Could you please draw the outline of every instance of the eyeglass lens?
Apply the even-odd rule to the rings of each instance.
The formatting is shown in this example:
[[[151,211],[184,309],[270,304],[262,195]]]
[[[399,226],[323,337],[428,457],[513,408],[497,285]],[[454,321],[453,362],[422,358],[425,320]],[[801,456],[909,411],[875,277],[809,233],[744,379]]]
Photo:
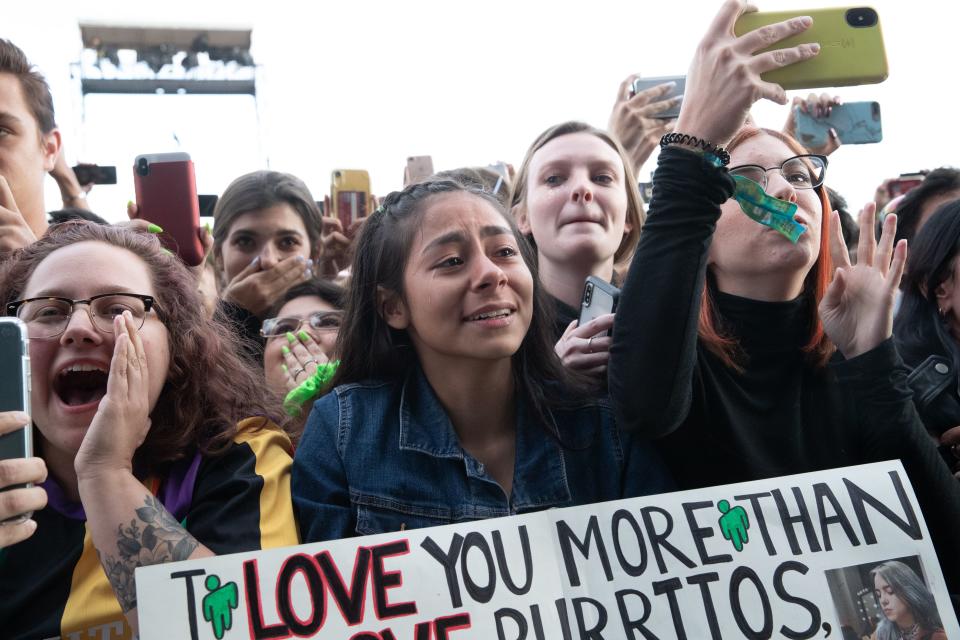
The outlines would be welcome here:
[[[76,308],[72,302],[58,299],[39,299],[25,302],[17,311],[17,317],[27,324],[29,335],[35,338],[56,337],[65,331]],[[142,327],[146,314],[144,301],[136,297],[118,294],[95,298],[87,308],[87,312],[94,326],[100,331],[109,333],[113,331],[113,319],[125,311],[129,311],[137,324],[138,329]]]

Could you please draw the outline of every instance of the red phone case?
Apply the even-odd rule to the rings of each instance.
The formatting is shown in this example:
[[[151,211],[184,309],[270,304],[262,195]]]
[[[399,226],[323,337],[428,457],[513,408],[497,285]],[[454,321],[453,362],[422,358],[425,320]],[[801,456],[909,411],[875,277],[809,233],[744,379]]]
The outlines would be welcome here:
[[[204,251],[199,235],[199,205],[196,189],[194,166],[187,153],[171,153],[167,154],[150,154],[138,156],[134,165],[134,179],[138,217],[161,227],[160,240],[164,247],[175,253],[189,266],[198,266],[204,260]]]

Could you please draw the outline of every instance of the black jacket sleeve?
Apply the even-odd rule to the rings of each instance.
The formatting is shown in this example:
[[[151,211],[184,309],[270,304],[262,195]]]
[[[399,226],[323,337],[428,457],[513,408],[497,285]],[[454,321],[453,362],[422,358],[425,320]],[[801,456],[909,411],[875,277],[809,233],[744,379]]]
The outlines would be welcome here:
[[[722,203],[733,194],[734,182],[724,169],[713,167],[697,154],[683,149],[667,148],[661,152],[654,180],[654,191],[649,213],[619,301],[609,364],[608,383],[619,426],[631,430],[640,430],[650,438],[669,434],[682,423],[690,411],[697,350],[697,329],[707,264],[707,253]]]
[[[854,414],[847,421],[855,426],[852,436],[864,462],[900,459],[912,484],[932,538],[949,588],[952,593],[960,593],[960,537],[956,533],[960,523],[960,485],[947,468],[918,416],[910,389],[906,382],[908,370],[898,354],[892,339],[888,339],[876,348],[855,358],[830,364],[836,376],[848,409]]]

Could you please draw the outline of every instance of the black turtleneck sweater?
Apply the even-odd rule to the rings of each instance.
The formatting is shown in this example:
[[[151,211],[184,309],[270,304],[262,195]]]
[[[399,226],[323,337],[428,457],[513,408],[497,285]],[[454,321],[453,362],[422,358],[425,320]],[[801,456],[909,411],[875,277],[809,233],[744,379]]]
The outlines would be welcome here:
[[[826,368],[808,364],[801,349],[808,339],[814,310],[804,299],[779,303],[760,302],[721,293],[710,287],[725,331],[739,341],[743,372],[732,369],[701,345],[697,332],[702,292],[707,280],[707,254],[722,202],[732,196],[733,182],[725,170],[713,168],[692,152],[668,147],[660,156],[653,201],[620,299],[609,368],[609,388],[620,428],[639,430],[658,440],[679,487],[695,488],[900,458],[915,489],[952,592],[960,588],[960,487],[941,460],[917,416],[906,380],[906,370],[891,340],[849,361],[837,355]]]

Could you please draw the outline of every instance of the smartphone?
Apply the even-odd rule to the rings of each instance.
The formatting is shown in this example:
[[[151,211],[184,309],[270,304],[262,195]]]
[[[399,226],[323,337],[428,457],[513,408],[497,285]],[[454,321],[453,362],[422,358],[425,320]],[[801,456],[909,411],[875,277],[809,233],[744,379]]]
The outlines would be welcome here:
[[[653,182],[638,182],[638,188],[641,198],[645,204],[649,204],[652,198],[653,186]]]
[[[675,86],[666,94],[659,98],[658,101],[668,100],[675,97],[682,97],[685,90],[685,76],[670,76],[650,78],[638,78],[634,80],[632,86],[634,94],[664,83],[670,82],[674,82]],[[676,106],[657,114],[653,117],[663,119],[673,119],[679,116],[682,100]]]
[[[213,213],[218,199],[218,195],[202,194],[198,194],[198,207],[199,217],[213,217]]]
[[[16,317],[0,317],[0,370],[3,374],[0,378],[0,411],[23,411],[30,414],[30,379],[29,344],[26,326]],[[27,427],[0,436],[0,460],[33,457],[32,427]],[[24,513],[5,522],[20,522],[30,517],[31,513]],[[12,485],[0,490],[8,490],[29,485]]]
[[[404,173],[404,186],[420,182],[428,178],[435,173],[431,155],[426,156],[415,156],[407,158],[407,164]]]
[[[345,232],[356,221],[365,217],[370,214],[371,191],[369,173],[365,170],[355,170],[339,169],[333,171],[331,175],[331,210],[328,215],[339,218]]]
[[[816,118],[798,108],[795,109],[796,132],[798,140],[808,148],[822,147],[829,140],[829,129],[834,128],[841,144],[866,144],[882,142],[882,130],[879,102],[853,102],[833,106],[829,115],[822,118]]]
[[[116,171],[116,166],[102,166],[94,164],[82,164],[71,167],[80,185],[84,186],[92,184],[96,185],[113,184],[117,184]]]
[[[750,13],[741,15],[734,27],[735,34],[739,36],[765,26],[807,14],[814,20],[812,26],[804,32],[778,42],[762,51],[766,51],[792,47],[800,44],[816,42],[822,46],[819,54],[811,59],[767,72],[761,75],[763,80],[781,85],[785,89],[803,89],[825,87],[834,87],[880,83],[888,77],[888,67],[878,12],[870,6]]]
[[[138,155],[134,163],[134,180],[138,217],[160,226],[163,230],[159,237],[164,247],[176,254],[189,266],[198,266],[204,260],[204,251],[199,235],[199,201],[196,190],[194,166],[187,152]]]
[[[898,197],[907,193],[922,183],[925,177],[924,173],[909,173],[901,174],[898,178],[888,182],[887,189],[890,199]]]
[[[599,316],[615,312],[621,292],[618,288],[595,276],[588,276],[586,279],[581,304],[578,326],[582,326]],[[610,330],[600,335],[610,336]]]

